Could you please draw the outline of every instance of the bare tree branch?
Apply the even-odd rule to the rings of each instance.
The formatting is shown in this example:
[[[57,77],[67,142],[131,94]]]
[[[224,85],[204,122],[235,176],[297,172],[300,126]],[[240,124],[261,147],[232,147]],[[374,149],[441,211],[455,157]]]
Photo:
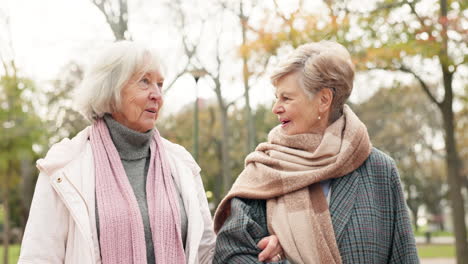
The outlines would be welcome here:
[[[10,51],[12,59],[9,62],[7,58],[6,58],[0,55],[0,59],[5,70],[5,74],[8,76],[12,76],[16,77],[17,73],[16,64],[15,66],[14,58],[15,56],[14,51],[13,40],[11,32],[10,23],[10,17],[2,12],[1,14],[4,20],[5,25],[7,48]],[[11,70],[12,72],[9,71]]]
[[[244,95],[241,95],[239,96],[230,102],[226,104],[226,109],[228,109],[241,99],[244,98]]]
[[[441,102],[437,101],[437,100],[431,92],[428,86],[424,80],[417,74],[408,67],[404,66],[406,65],[401,65],[399,68],[400,71],[412,74],[418,81],[425,92],[431,101],[440,107],[441,107]]]
[[[406,3],[404,2],[394,2],[390,3],[385,3],[380,5],[369,13],[374,14],[383,10],[387,10],[403,6]],[[365,13],[366,12],[358,12],[354,11],[350,13],[356,14],[360,14],[361,15]]]
[[[275,6],[275,10],[277,15],[285,22],[289,24],[290,21],[289,20],[284,14],[279,11],[280,10],[279,6],[277,2],[277,0],[273,0],[273,2]]]
[[[185,53],[187,57],[187,62],[183,68],[175,77],[166,88],[164,91],[166,93],[172,88],[177,79],[186,73],[192,64],[192,60],[196,53],[196,51],[200,42],[200,36],[198,39],[193,45],[190,45],[188,38],[186,34],[182,33],[182,43]],[[181,23],[180,28],[183,31],[186,27],[185,15],[181,7],[182,5],[180,0],[177,0],[174,4],[169,6],[176,11]],[[202,19],[202,26],[200,28],[199,37],[203,31],[206,22],[205,19]]]
[[[187,70],[190,64],[190,60],[185,66],[184,69],[177,74],[166,87],[164,90],[164,93],[166,93],[172,88],[174,84],[178,79],[180,77],[186,73],[187,73]]]
[[[216,73],[212,75],[214,77],[212,78],[218,81],[216,82],[219,82],[221,67],[221,63],[220,52],[221,54],[220,48],[220,44],[219,46],[220,41],[220,37],[222,30],[221,28],[217,34],[216,41],[216,57],[215,55],[217,65],[217,69]]]
[[[403,1],[410,7],[411,11],[412,14],[415,15],[418,20],[420,24],[421,28],[425,28],[424,18],[423,20],[422,17],[416,12],[415,5],[417,3],[413,2],[409,2],[408,0]]]
[[[105,17],[106,21],[110,26],[116,40],[125,40],[125,33],[129,34],[128,33],[128,23],[127,25],[128,17],[128,4],[126,0],[118,0],[119,5],[116,10],[119,10],[119,14],[115,11],[112,5],[112,0],[92,0],[92,2],[101,12]],[[132,37],[128,36],[129,40]]]
[[[395,71],[399,71],[411,74],[415,77],[423,89],[424,92],[428,95],[429,99],[439,107],[441,107],[442,102],[437,101],[437,100],[431,92],[428,86],[424,80],[418,75],[413,71],[407,67],[403,65],[400,66],[396,68],[386,67],[378,67],[366,68],[370,71],[375,70]]]

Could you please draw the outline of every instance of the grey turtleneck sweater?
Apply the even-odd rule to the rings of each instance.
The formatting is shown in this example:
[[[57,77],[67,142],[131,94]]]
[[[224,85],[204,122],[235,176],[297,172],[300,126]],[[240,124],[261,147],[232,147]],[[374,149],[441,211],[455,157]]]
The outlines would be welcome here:
[[[155,259],[153,242],[149,218],[146,194],[146,185],[147,173],[149,168],[150,154],[150,145],[153,134],[153,130],[143,133],[132,130],[114,120],[110,115],[105,115],[104,120],[110,132],[111,137],[120,157],[127,176],[137,200],[143,221],[145,234],[147,257],[147,263],[152,264],[156,263]],[[177,196],[179,203],[181,222],[182,240],[184,247],[187,233],[187,217],[178,185],[174,184],[178,195]],[[99,238],[99,218],[97,210],[97,202],[96,205],[96,217],[98,236]]]

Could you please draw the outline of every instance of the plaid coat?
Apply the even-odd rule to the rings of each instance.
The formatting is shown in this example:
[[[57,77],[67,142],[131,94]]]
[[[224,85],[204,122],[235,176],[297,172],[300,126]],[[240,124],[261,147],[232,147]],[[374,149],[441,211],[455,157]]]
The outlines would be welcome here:
[[[343,263],[419,263],[415,242],[396,166],[391,158],[374,147],[369,157],[360,167],[348,175],[335,179],[331,183],[331,195],[329,207],[336,239]],[[266,220],[266,201],[236,198],[231,201],[231,214],[219,232],[217,238],[215,255],[213,263],[260,263],[257,258],[260,251],[256,245],[262,238],[269,235]],[[277,263],[290,263],[285,260]]]

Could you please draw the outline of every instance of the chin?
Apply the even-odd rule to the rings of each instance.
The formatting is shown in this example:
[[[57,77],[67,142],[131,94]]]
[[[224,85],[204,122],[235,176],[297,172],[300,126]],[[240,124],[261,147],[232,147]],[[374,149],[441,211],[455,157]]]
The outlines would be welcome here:
[[[151,125],[145,126],[145,132],[154,128],[156,126],[153,124]]]
[[[282,128],[282,129],[284,133],[284,134],[289,135],[294,135],[294,131],[288,128]]]

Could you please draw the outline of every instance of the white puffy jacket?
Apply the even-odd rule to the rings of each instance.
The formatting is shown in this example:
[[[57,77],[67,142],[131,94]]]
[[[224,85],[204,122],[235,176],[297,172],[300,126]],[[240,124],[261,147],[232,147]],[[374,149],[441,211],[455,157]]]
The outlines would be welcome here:
[[[89,140],[90,127],[87,127],[71,140],[65,139],[55,145],[50,149],[45,158],[37,161],[37,166],[40,171],[23,239],[19,261],[20,264],[33,263],[59,263],[74,264],[101,263],[99,248],[97,238],[95,211],[95,174],[92,149]],[[175,181],[181,192],[188,220],[187,237],[185,248],[186,259],[188,264],[211,263],[213,258],[215,243],[212,221],[200,175],[200,169],[191,156],[183,147],[163,139]]]

